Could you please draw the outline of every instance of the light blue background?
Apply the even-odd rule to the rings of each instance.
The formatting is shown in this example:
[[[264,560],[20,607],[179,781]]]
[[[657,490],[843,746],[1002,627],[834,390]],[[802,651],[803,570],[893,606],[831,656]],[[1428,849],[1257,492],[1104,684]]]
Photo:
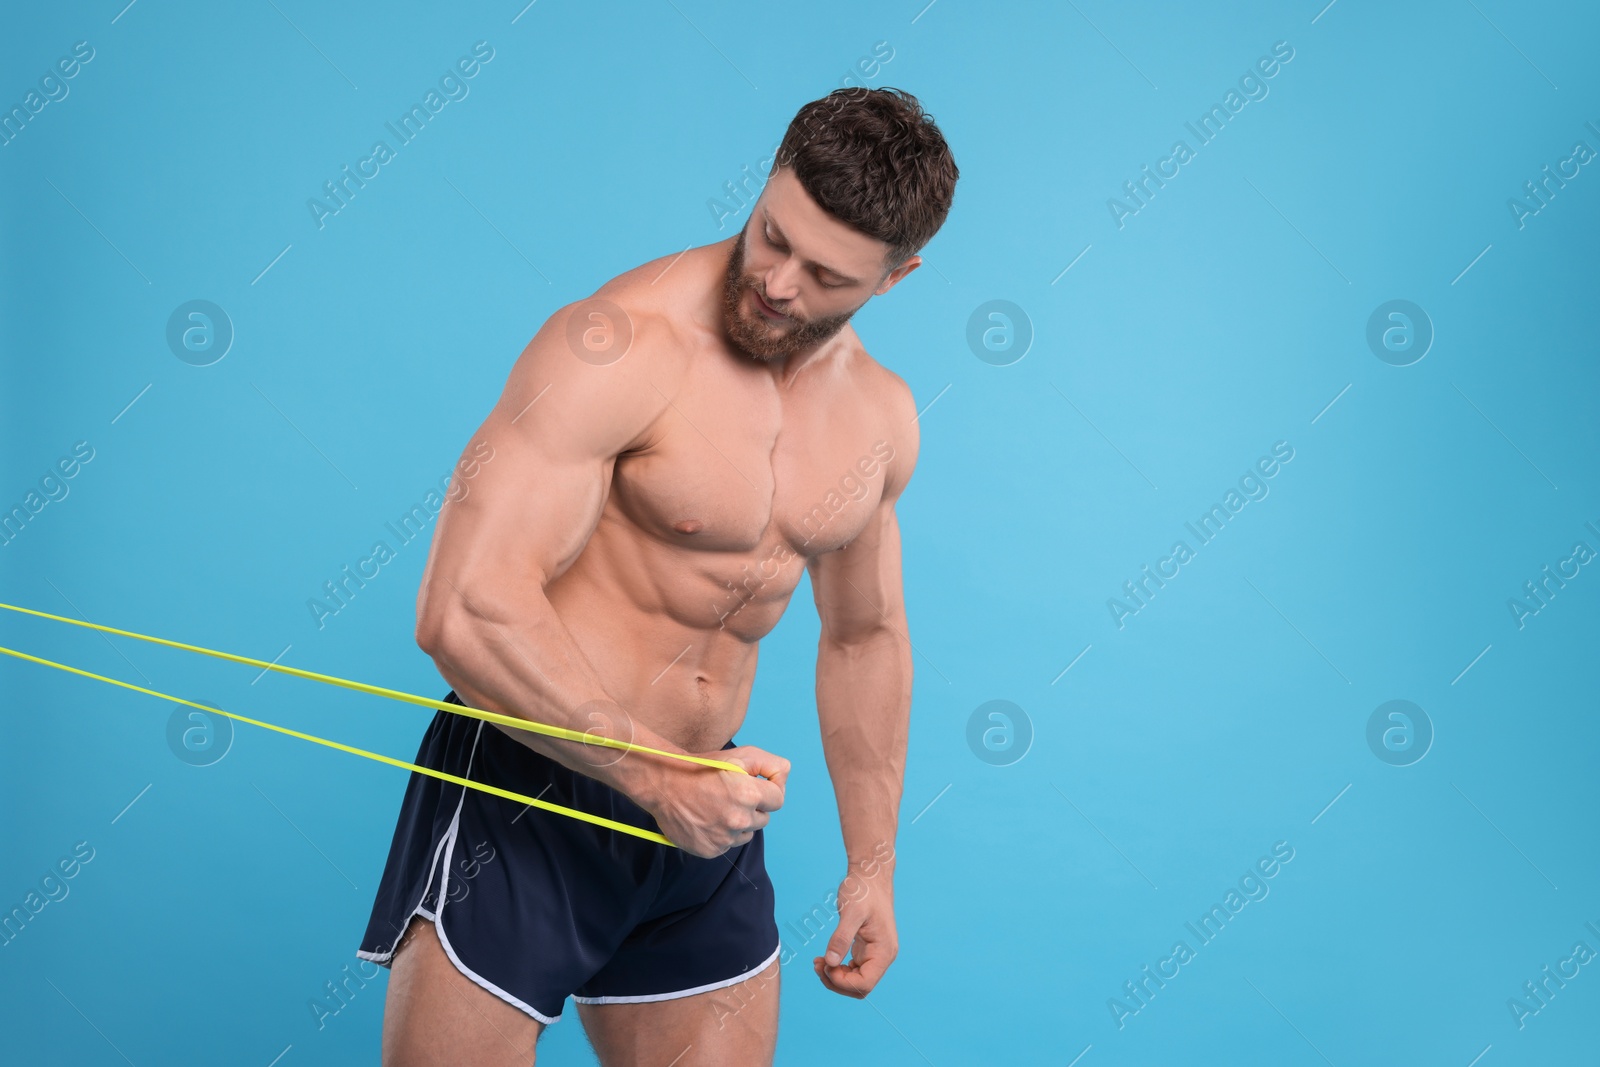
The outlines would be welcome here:
[[[825,992],[808,969],[815,940],[784,970],[779,1063],[1006,1063],[1541,1064],[1581,1061],[1600,1036],[1600,965],[1590,964],[1519,1030],[1506,1001],[1600,925],[1595,648],[1600,575],[1587,566],[1519,630],[1506,602],[1581,541],[1600,550],[1595,327],[1600,168],[1591,163],[1520,229],[1506,202],[1581,139],[1600,150],[1599,19],[1583,5],[1476,2],[992,6],[958,1],[765,7],[704,2],[348,5],[98,2],[10,11],[0,42],[0,103],[9,108],[79,39],[96,55],[0,155],[3,508],[10,509],[80,439],[96,456],[0,555],[3,600],[294,664],[439,696],[447,689],[411,638],[425,543],[412,544],[320,631],[305,604],[448,471],[544,316],[638,262],[723,238],[707,200],[769,155],[798,106],[831,90],[882,40],[894,55],[868,82],[917,93],[945,131],[962,171],[953,212],[918,272],[855,317],[870,352],[910,382],[924,412],[919,470],[899,509],[917,677],[896,882],[901,956],[866,1003]],[[7,658],[0,903],[9,910],[80,840],[96,855],[0,955],[8,1059],[86,1064],[376,1063],[385,976],[318,1028],[308,1002],[355,957],[407,777],[399,770],[242,725],[226,758],[196,769],[167,748],[168,703]],[[428,712],[35,619],[6,617],[5,645],[410,759]],[[811,699],[816,619],[805,587],[770,638],[741,740],[794,760],[788,803],[767,834],[780,923],[797,922],[836,888],[845,867]],[[322,230],[305,205],[480,39],[494,60]],[[1296,850],[1269,888],[1119,1030],[1107,1002],[1169,946],[1277,841]],[[1121,630],[1106,606],[1279,440],[1295,458]],[[1280,40],[1295,57],[1120,230],[1106,205]],[[221,304],[237,332],[226,358],[198,369],[167,350],[167,316],[192,298]],[[1395,368],[1366,347],[1367,316],[1396,297],[1424,307],[1437,334],[1424,360]],[[1391,698],[1421,705],[1437,734],[1420,763],[1391,767],[1367,748],[1367,717]],[[1035,737],[1019,763],[992,767],[968,750],[967,718],[992,698],[1020,705]],[[1035,340],[1012,366],[983,362],[965,343],[968,315],[993,298],[1022,306]],[[541,1063],[592,1063],[573,1011],[541,1043]]]

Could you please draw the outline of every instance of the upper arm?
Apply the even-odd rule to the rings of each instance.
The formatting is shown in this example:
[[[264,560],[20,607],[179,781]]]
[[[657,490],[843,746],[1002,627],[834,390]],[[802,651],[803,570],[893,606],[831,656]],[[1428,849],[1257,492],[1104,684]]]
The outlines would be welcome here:
[[[582,300],[551,315],[514,364],[500,398],[469,443],[457,467],[436,526],[418,601],[418,641],[427,647],[458,594],[467,596],[532,585],[539,589],[566,570],[579,555],[599,521],[617,455],[642,445],[666,401],[653,376],[671,379],[671,371],[650,363],[650,355],[672,351],[659,343],[659,324],[632,315],[632,342],[623,358],[603,366],[580,359],[567,347],[568,323],[574,314],[588,314]]]
[[[863,639],[887,627],[901,628],[905,615],[901,568],[901,543],[895,504],[910,480],[917,459],[920,441],[914,398],[904,382],[891,374],[887,408],[888,440],[893,450],[885,468],[882,496],[861,533],[838,550],[815,557],[807,563],[821,625],[822,641],[843,644]]]

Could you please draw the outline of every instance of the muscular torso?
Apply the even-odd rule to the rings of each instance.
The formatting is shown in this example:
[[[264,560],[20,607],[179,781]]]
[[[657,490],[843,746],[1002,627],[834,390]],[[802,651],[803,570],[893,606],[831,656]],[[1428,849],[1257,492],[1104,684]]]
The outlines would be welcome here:
[[[677,359],[631,350],[625,358],[649,358],[677,369],[671,401],[634,447],[616,457],[598,525],[573,564],[545,588],[547,597],[612,696],[654,731],[693,752],[719,748],[742,723],[755,673],[759,640],[773,629],[789,602],[808,560],[842,548],[860,533],[879,504],[903,413],[893,394],[898,380],[871,360],[848,325],[818,351],[785,367],[763,364],[728,345],[716,327],[727,241],[688,252],[662,277],[668,258],[625,274],[599,292],[671,320]]]

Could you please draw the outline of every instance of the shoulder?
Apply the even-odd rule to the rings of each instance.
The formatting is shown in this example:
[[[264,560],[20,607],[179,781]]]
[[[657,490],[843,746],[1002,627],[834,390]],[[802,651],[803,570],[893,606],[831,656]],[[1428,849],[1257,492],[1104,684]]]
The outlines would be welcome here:
[[[592,443],[613,455],[648,445],[655,424],[683,378],[684,348],[669,318],[625,280],[625,274],[590,293],[552,310],[511,368],[497,411],[521,432]]]
[[[710,245],[657,257],[616,275],[589,293],[555,310],[544,326],[556,343],[583,362],[612,369],[615,377],[652,383],[670,395],[681,380],[695,346],[695,309],[705,304],[705,291],[713,265]]]
[[[891,500],[898,496],[909,481],[919,453],[920,431],[916,400],[908,383],[899,375],[874,359],[856,339],[849,357],[849,374],[852,384],[869,402],[879,434],[875,442],[887,465],[884,498]]]
[[[630,363],[625,373],[644,376],[670,394],[682,378],[695,348],[697,325],[690,310],[704,303],[709,248],[701,247],[649,260],[608,280],[588,296],[575,301],[556,312],[567,320],[567,331],[593,330],[593,341],[608,341],[606,331],[614,328],[618,344],[627,346],[617,364]]]

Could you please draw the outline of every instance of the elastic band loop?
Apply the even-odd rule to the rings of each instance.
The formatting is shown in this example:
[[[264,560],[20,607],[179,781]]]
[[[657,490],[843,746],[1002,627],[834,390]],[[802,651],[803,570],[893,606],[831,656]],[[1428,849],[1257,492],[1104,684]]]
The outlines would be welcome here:
[[[428,767],[418,765],[223,710],[0,646],[1,653],[206,711],[239,721],[416,772],[531,806],[537,807],[647,840],[675,847],[679,847],[660,833],[460,777]]]
[[[206,655],[232,662],[236,662],[437,710],[441,710],[575,742],[642,752],[743,774],[751,773],[744,768],[730,762],[649,747],[463,705],[451,704],[387,688],[134,632],[0,602],[0,608],[117,635]]]

